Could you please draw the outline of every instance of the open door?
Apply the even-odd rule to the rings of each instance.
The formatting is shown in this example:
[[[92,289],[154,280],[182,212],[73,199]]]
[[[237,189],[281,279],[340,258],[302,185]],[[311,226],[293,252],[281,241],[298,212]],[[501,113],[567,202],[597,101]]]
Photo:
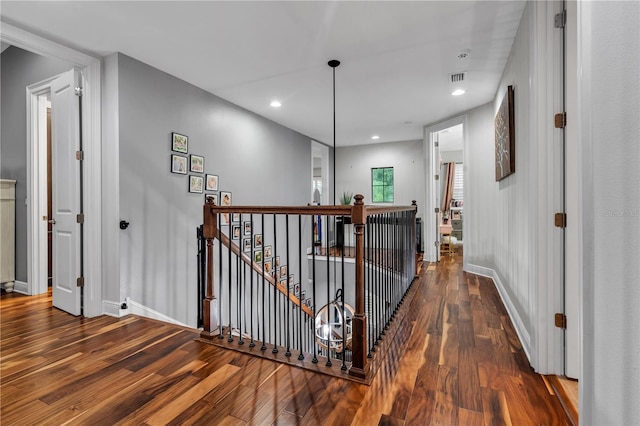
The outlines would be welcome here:
[[[76,159],[76,152],[80,150],[80,102],[75,90],[79,78],[77,70],[71,70],[59,76],[52,82],[51,91],[52,117],[52,142],[53,184],[52,188],[53,204],[53,217],[48,218],[53,225],[53,273],[52,296],[54,306],[74,315],[81,314],[81,234],[81,225],[78,215],[82,213],[81,204],[81,162]]]

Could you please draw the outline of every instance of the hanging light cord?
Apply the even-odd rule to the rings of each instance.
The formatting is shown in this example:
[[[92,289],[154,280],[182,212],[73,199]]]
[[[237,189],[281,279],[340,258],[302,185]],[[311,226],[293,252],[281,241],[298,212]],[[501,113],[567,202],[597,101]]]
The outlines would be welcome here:
[[[328,65],[333,68],[333,183],[334,207],[336,204],[336,196],[337,198],[336,189],[336,122],[335,101],[336,97],[335,93],[335,68],[340,65],[340,61],[334,59],[329,61]]]

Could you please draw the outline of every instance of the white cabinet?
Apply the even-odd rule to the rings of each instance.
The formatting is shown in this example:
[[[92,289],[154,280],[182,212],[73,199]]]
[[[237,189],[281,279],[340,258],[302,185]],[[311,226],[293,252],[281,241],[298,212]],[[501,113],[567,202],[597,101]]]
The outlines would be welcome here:
[[[7,292],[13,291],[15,276],[15,184],[15,180],[0,179],[0,281]]]

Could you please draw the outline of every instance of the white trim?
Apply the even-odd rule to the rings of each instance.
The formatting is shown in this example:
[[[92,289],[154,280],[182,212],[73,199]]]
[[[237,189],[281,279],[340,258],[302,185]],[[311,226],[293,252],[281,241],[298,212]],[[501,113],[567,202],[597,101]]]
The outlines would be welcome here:
[[[134,301],[133,301],[127,296],[126,301],[129,313],[153,319],[185,327],[193,328],[170,317]]]
[[[17,281],[17,279],[14,283],[13,291],[17,293],[28,295],[29,295],[29,288],[28,283],[21,281]]]
[[[529,332],[526,328],[523,320],[520,316],[498,274],[494,269],[472,264],[467,264],[463,271],[492,279],[503,303],[508,313],[515,330],[522,345],[524,351],[531,364],[531,357],[532,351],[531,344],[531,340]]]
[[[82,98],[83,116],[83,134],[85,157],[84,194],[83,192],[85,221],[84,230],[85,237],[84,246],[84,275],[85,279],[84,298],[84,315],[88,317],[96,316],[102,313],[101,295],[102,291],[101,270],[102,266],[101,251],[101,183],[101,58],[71,48],[39,36],[10,24],[3,22],[0,26],[0,40],[40,55],[52,57],[69,62],[71,66],[82,68],[84,89]],[[28,273],[33,269],[32,262],[39,262],[38,254],[33,255],[33,236],[30,229],[35,225],[31,223],[27,230],[28,246]],[[28,199],[32,201],[33,182],[28,182]],[[30,209],[28,214],[31,222],[34,217],[34,210]],[[27,141],[31,141],[30,126],[27,127]],[[33,154],[27,143],[28,156],[27,163]],[[30,283],[37,277],[28,277]]]
[[[423,230],[424,240],[423,244],[424,252],[424,260],[434,262],[439,260],[439,247],[434,246],[434,242],[439,239],[439,233],[433,225],[433,216],[436,206],[436,192],[439,188],[434,178],[434,174],[439,174],[439,170],[434,170],[434,163],[433,154],[435,149],[434,144],[436,133],[447,128],[462,124],[463,126],[463,159],[465,158],[467,149],[467,115],[465,114],[431,125],[424,126],[424,132],[423,137],[424,141],[426,190],[425,199],[425,212],[423,215]],[[468,184],[465,177],[464,187],[466,188]],[[463,236],[465,232],[463,220]]]
[[[579,267],[580,319],[581,352],[579,390],[579,418],[583,424],[593,424],[596,408],[594,398],[596,385],[593,373],[596,369],[594,327],[594,250],[595,242],[594,223],[595,219],[594,202],[594,185],[592,172],[593,158],[592,116],[591,73],[592,69],[591,44],[593,3],[588,2],[577,2],[577,36],[578,94],[578,124],[577,128],[579,144],[579,187],[578,194],[580,215],[577,219],[579,224],[580,269]]]
[[[104,300],[102,302],[102,310],[104,315],[112,316],[113,317],[120,318],[131,313],[129,309],[121,309],[121,302],[116,302]]]
[[[47,207],[46,190],[40,190],[46,187],[46,162],[47,158],[46,143],[40,143],[47,138],[42,133],[42,128],[46,127],[46,123],[41,123],[41,97],[51,92],[51,84],[58,76],[52,76],[46,80],[27,86],[26,91],[27,97],[26,101],[27,171],[27,210],[28,214],[27,227],[27,294],[35,295],[47,292],[47,244],[47,223],[41,218],[47,214]]]
[[[555,313],[563,312],[563,231],[553,226],[552,219],[555,212],[562,210],[562,187],[563,165],[561,160],[562,132],[550,124],[551,118],[562,106],[562,90],[558,90],[562,79],[561,33],[554,28],[554,14],[561,11],[563,6],[561,1],[531,2],[530,25],[531,78],[530,93],[530,139],[535,147],[530,158],[530,205],[535,206],[530,224],[530,234],[533,238],[529,258],[529,294],[531,318],[531,346],[534,350],[530,359],[533,369],[542,374],[564,374],[564,331],[556,327],[553,320]]]

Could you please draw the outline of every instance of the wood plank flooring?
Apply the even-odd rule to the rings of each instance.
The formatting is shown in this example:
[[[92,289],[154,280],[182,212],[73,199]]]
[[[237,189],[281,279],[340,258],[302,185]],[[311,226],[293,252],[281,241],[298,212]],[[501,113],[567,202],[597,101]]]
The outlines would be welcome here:
[[[391,348],[371,387],[197,342],[199,332],[131,315],[120,319],[104,316],[90,319],[73,317],[51,307],[50,295],[30,297],[12,294],[0,297],[0,424],[5,425],[166,425],[214,424],[233,425],[307,424],[346,425],[560,425],[570,424],[557,399],[551,394],[542,377],[532,371],[505,310],[491,280],[461,272],[461,258],[455,254],[436,265],[427,263],[421,270],[418,290],[401,328],[390,343]]]

